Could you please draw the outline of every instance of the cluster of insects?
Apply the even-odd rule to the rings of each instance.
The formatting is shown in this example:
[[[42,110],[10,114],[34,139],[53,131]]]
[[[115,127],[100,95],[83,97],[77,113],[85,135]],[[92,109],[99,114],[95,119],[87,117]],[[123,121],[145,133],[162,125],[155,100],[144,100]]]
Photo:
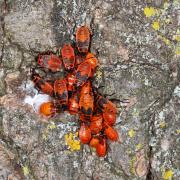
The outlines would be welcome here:
[[[33,70],[31,77],[35,87],[40,91],[51,96],[53,100],[49,102],[42,103],[39,108],[39,112],[40,114],[49,118],[62,111],[67,111],[73,115],[79,115],[80,128],[78,133],[80,141],[84,144],[88,144],[96,149],[97,155],[101,157],[106,155],[107,151],[107,140],[116,141],[119,139],[117,131],[113,127],[114,123],[115,125],[117,111],[116,106],[109,100],[98,93],[97,89],[92,86],[92,79],[98,65],[98,61],[94,54],[92,54],[89,50],[91,35],[89,30],[86,26],[82,26],[77,29],[76,34],[76,44],[74,48],[71,44],[64,44],[61,50],[61,55],[59,56],[53,53],[46,53],[38,55],[37,65],[39,68],[46,69],[46,71],[51,73],[55,73],[59,71],[63,68],[65,73],[63,78],[58,78],[52,81],[48,81]]]

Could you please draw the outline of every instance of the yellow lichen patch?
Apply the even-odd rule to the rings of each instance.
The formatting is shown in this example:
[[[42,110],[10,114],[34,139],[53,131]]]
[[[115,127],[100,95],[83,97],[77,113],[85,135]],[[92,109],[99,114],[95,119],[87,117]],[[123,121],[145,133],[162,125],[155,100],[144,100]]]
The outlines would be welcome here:
[[[180,41],[180,29],[177,29],[177,31],[175,35],[173,37],[174,40],[179,41]]]
[[[167,8],[171,5],[169,4],[171,3],[165,2],[163,6],[164,9],[169,9]]]
[[[26,177],[29,173],[29,168],[27,166],[23,166],[23,173]]]
[[[52,123],[48,125],[47,128],[48,129],[52,130],[53,129],[57,128],[57,126],[53,123]]]
[[[42,138],[45,140],[47,140],[47,136],[49,136],[45,133],[43,133]]]
[[[175,53],[176,55],[180,55],[180,46],[177,46],[175,49]]]
[[[174,35],[173,38],[174,40],[179,41],[180,41],[180,35]]]
[[[128,133],[129,137],[133,138],[135,135],[135,131],[132,129],[128,131]]]
[[[180,129],[178,129],[177,128],[176,133],[180,134]]]
[[[71,133],[67,134],[65,136],[65,141],[66,143],[69,147],[71,151],[76,151],[80,150],[80,141],[74,139],[78,136],[78,133],[73,134]]]
[[[171,46],[171,44],[170,40],[165,37],[164,37],[160,35],[159,37],[166,45]]]
[[[135,174],[135,169],[134,165],[137,159],[135,155],[130,161],[130,172],[133,174]]]
[[[168,24],[172,22],[172,19],[170,18],[166,18],[164,21],[164,23]]]
[[[126,154],[131,154],[132,152],[132,151],[129,147],[126,152],[128,153]]]
[[[165,180],[169,180],[172,179],[173,175],[173,171],[171,170],[166,170],[163,175],[163,179]]]
[[[160,29],[160,25],[158,21],[154,21],[152,24],[152,28],[157,31],[158,30]]]
[[[137,151],[143,148],[141,147],[144,146],[140,143],[136,145],[136,151]]]
[[[132,113],[132,114],[134,117],[138,117],[139,116],[139,112],[135,107]]]
[[[150,17],[155,15],[157,12],[157,10],[155,8],[151,7],[145,7],[144,9],[144,13],[146,17]]]
[[[46,140],[48,139],[48,135],[50,131],[51,130],[56,129],[54,128],[58,128],[57,127],[54,122],[50,122],[52,123],[48,124],[48,126],[43,130],[42,137],[45,141]]]
[[[165,121],[161,121],[159,125],[160,128],[165,128],[166,126],[166,125]]]

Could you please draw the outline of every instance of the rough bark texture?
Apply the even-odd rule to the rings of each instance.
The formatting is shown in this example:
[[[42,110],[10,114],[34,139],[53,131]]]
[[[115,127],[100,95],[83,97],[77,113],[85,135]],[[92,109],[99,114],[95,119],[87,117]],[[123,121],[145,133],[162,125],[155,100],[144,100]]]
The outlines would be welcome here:
[[[180,144],[179,140],[180,128],[178,122],[180,118],[180,72],[178,26],[180,26],[179,4],[177,0],[171,1],[155,0],[144,1],[136,0],[92,0],[88,1],[84,0],[0,0],[0,110],[0,179],[42,179],[79,180],[98,179],[102,180],[161,179],[180,179],[179,162]],[[34,62],[34,58],[40,52],[50,50],[54,51],[68,41],[74,42],[74,34],[77,27],[84,24],[88,25],[92,31],[91,51],[97,55],[100,63],[94,83],[97,87],[105,86],[99,90],[117,104],[119,112],[116,126],[122,143],[110,143],[107,156],[103,158],[97,157],[93,149],[89,149],[88,145],[82,145],[79,151],[71,149],[67,142],[66,136],[75,135],[78,128],[77,118],[64,113],[51,121],[45,121],[34,112],[31,106],[24,103],[25,97],[33,93],[30,87],[30,69]],[[154,7],[148,11],[144,13],[145,7]],[[155,15],[150,10],[156,11]]]

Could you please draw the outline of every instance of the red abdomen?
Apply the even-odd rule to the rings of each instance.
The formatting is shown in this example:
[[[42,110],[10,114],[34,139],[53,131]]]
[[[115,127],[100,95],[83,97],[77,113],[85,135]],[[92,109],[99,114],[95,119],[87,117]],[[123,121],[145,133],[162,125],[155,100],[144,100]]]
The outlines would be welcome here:
[[[117,131],[113,128],[110,126],[109,126],[105,129],[104,133],[106,134],[107,138],[111,140],[112,141],[117,141],[119,137]]]
[[[96,149],[97,155],[100,157],[104,157],[106,154],[107,150],[107,146],[106,139],[104,138],[97,144]]]
[[[89,127],[83,123],[82,123],[79,131],[79,135],[80,141],[84,144],[90,143],[89,142],[91,138],[91,131]]]

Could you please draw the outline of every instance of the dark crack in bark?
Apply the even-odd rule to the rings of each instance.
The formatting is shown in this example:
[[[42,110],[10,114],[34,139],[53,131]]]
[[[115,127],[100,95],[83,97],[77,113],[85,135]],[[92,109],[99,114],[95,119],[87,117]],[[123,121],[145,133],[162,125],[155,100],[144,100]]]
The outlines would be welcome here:
[[[1,52],[2,50],[1,54],[0,59],[0,68],[1,66],[4,53],[4,49],[5,43],[4,44],[5,30],[5,25],[4,18],[6,14],[7,10],[7,2],[8,1],[4,0],[4,2],[1,8],[3,9],[1,9],[2,13],[2,16],[0,13],[0,23],[2,30],[3,35],[2,33],[3,37],[2,38],[2,47]]]

